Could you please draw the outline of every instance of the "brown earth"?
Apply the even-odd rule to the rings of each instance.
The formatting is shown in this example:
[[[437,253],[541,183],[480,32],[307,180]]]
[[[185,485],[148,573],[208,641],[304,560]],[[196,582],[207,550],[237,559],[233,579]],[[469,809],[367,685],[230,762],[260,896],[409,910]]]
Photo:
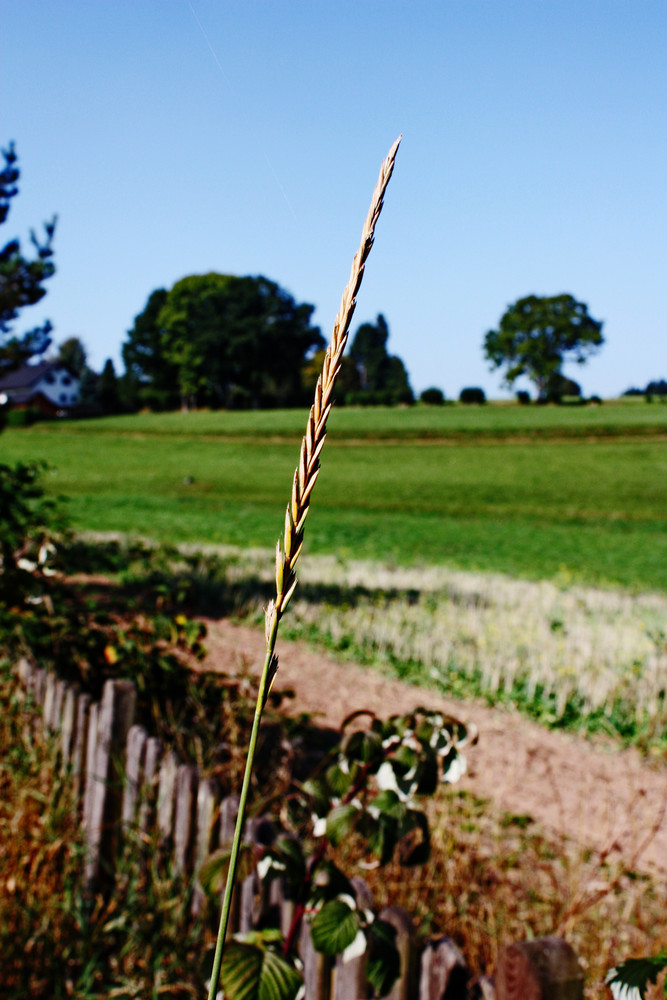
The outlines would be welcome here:
[[[430,691],[387,678],[375,670],[350,663],[342,663],[301,643],[277,640],[280,665],[274,688],[294,690],[295,699],[285,703],[294,711],[311,713],[322,725],[338,727],[346,715],[356,709],[368,708],[382,716],[410,711],[419,705],[442,709],[460,719],[473,721],[480,733],[477,744],[466,751],[468,770],[460,785],[476,795],[494,802],[500,810],[513,814],[527,814],[544,827],[599,851],[620,852],[629,869],[645,868],[667,877],[667,769],[663,763],[648,761],[633,750],[598,744],[576,735],[550,731],[510,711],[478,703],[447,700]],[[262,631],[223,620],[206,620],[208,655],[202,667],[232,674],[248,670],[259,674],[264,658],[264,641]]]

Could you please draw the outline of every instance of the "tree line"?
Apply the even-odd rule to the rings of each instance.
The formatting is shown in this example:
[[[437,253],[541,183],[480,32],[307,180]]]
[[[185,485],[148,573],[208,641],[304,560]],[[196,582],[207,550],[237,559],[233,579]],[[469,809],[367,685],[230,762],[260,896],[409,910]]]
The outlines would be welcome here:
[[[314,306],[296,302],[288,292],[266,277],[241,277],[211,273],[183,278],[169,290],[159,289],[150,294],[145,308],[136,318],[121,351],[126,370],[126,391],[137,405],[160,409],[208,407],[241,408],[295,407],[309,404],[326,346],[319,328],[311,323]],[[389,329],[381,314],[374,323],[361,324],[343,361],[341,402],[369,401],[391,404],[414,401],[403,361],[388,354]]]
[[[81,379],[81,408],[86,411],[127,412],[145,408],[160,411],[206,407],[234,409],[299,407],[310,403],[323,360],[325,343],[319,328],[311,323],[314,306],[296,302],[288,292],[266,277],[241,277],[213,273],[183,277],[170,290],[158,289],[151,293],[142,312],[137,316],[121,349],[125,372],[119,378],[110,359],[99,376],[88,367],[84,345],[76,336],[61,343],[57,359]],[[388,352],[389,327],[381,314],[374,323],[363,323],[354,335],[347,355],[343,358],[338,403],[367,405],[413,403],[414,397],[403,361]]]
[[[141,409],[168,410],[179,408],[270,408],[308,405],[322,364],[325,342],[319,328],[311,323],[315,306],[296,302],[288,292],[266,276],[236,276],[213,273],[185,277],[168,289],[154,289],[121,346],[125,372],[119,378],[110,358],[99,375],[89,367],[81,339],[73,336],[60,345],[58,359],[80,378],[83,410],[111,412]],[[563,365],[571,360],[581,365],[603,345],[602,322],[591,317],[586,304],[565,293],[553,296],[526,296],[508,307],[496,327],[484,336],[483,352],[492,369],[504,369],[504,384],[511,388],[521,376],[533,382],[539,402],[560,401],[563,397],[581,395],[578,384],[563,374]],[[35,256],[24,256],[18,239],[10,240],[0,251],[0,375],[45,352],[51,344],[52,327],[48,320],[19,337],[13,329],[19,311],[42,300],[45,282],[55,273],[52,244],[56,225],[56,216],[44,226],[43,239],[30,232]],[[389,327],[382,314],[358,327],[341,365],[338,404],[377,405],[412,404],[415,398],[403,360],[388,351]],[[0,175],[0,224],[4,223],[18,188],[19,171],[13,143],[3,151],[5,163]],[[477,387],[461,390],[461,402],[484,402],[484,392]],[[442,390],[432,387],[420,394],[423,403],[444,403]],[[646,394],[664,396],[664,381],[649,383]],[[517,393],[520,402],[530,401],[526,390]]]

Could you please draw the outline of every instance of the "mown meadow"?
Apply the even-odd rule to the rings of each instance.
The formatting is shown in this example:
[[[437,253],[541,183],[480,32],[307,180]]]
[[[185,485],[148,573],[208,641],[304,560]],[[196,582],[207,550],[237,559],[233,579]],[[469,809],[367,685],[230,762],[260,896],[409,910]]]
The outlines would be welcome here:
[[[397,565],[443,565],[468,570],[494,571],[532,579],[559,579],[645,590],[667,590],[667,406],[623,402],[594,407],[521,407],[514,405],[400,409],[338,409],[331,415],[327,451],[306,538],[306,552],[367,559]],[[282,526],[281,512],[291,480],[306,415],[300,411],[149,414],[73,422],[46,423],[5,432],[1,443],[5,460],[40,459],[50,463],[45,482],[52,493],[65,495],[76,530],[129,532],[161,541],[273,548]]]

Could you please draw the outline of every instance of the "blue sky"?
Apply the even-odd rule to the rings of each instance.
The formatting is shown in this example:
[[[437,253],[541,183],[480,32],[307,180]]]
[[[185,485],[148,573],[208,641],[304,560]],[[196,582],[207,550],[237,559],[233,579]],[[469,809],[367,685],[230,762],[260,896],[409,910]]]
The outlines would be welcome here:
[[[491,373],[481,351],[484,334],[517,297],[571,292],[603,323],[606,345],[585,367],[567,368],[587,392],[610,396],[667,374],[667,3],[624,0],[504,0],[245,2],[202,0],[3,0],[1,5],[0,78],[3,94],[0,145],[15,140],[22,170],[21,189],[0,238],[22,236],[57,211],[56,274],[43,301],[24,314],[25,328],[51,318],[57,342],[78,334],[98,371],[109,356],[121,371],[120,346],[151,291],[194,273],[264,274],[316,308],[314,319],[328,339],[382,159],[399,132],[404,136],[352,326],[384,313],[390,328],[389,350],[403,358],[416,392],[434,384],[454,398],[464,385],[482,385],[490,396],[503,396],[500,372]]]

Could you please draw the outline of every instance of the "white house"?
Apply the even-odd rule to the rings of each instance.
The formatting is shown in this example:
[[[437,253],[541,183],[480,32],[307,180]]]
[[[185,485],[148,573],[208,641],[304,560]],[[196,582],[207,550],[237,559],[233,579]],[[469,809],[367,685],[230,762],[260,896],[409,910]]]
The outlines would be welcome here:
[[[9,403],[12,407],[19,408],[35,407],[51,415],[65,415],[78,403],[79,395],[80,381],[68,368],[56,361],[42,361],[36,364],[27,364],[0,378],[0,404]]]

